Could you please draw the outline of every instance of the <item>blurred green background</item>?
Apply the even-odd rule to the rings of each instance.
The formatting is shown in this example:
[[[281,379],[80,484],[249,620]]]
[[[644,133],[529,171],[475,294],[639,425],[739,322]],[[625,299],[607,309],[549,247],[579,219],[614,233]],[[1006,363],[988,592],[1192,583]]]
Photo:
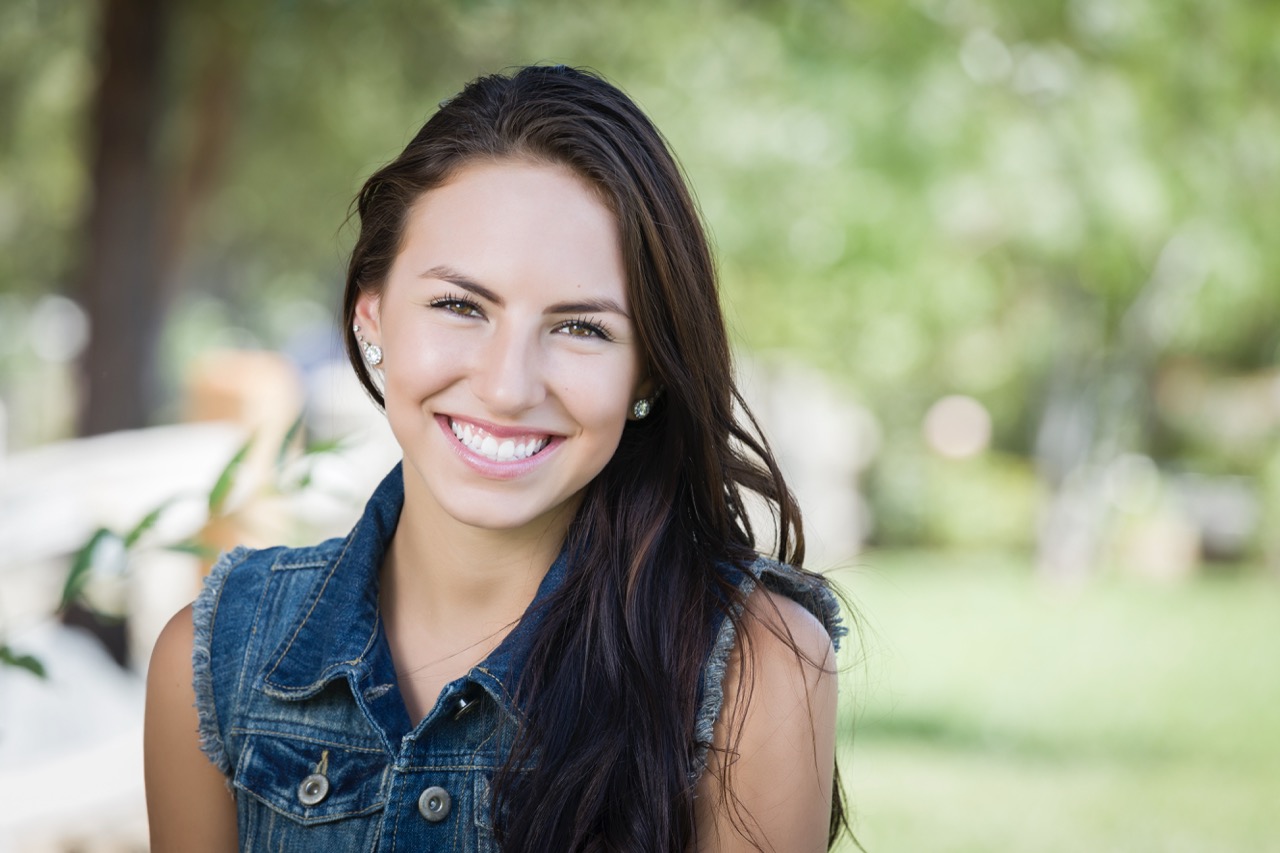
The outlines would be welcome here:
[[[365,176],[397,153],[439,101],[475,75],[535,61],[591,66],[622,86],[650,113],[682,160],[712,230],[734,341],[763,362],[808,365],[831,394],[859,410],[861,459],[849,475],[861,554],[823,554],[862,613],[863,643],[848,658],[845,774],[863,844],[875,851],[1280,851],[1280,666],[1280,248],[1264,235],[1280,231],[1280,8],[1247,0],[1016,0],[601,2],[270,0],[12,0],[0,6],[0,438],[11,455],[71,437],[178,421],[185,379],[196,356],[221,347],[280,350],[303,367],[334,357],[349,202]]]

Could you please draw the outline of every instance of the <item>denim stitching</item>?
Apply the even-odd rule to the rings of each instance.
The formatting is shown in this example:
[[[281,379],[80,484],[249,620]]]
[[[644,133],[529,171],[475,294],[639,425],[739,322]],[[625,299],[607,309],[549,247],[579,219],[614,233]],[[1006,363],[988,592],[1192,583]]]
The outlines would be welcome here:
[[[447,763],[416,765],[401,765],[396,769],[406,773],[439,772],[444,773],[463,772],[463,773],[481,769],[493,769],[500,766],[494,759],[495,763],[488,764],[466,763],[461,764]]]
[[[477,758],[498,735],[498,726],[494,725],[488,732],[487,736],[477,744],[476,748],[472,752],[472,762],[475,767],[474,773],[475,777],[472,784],[473,808],[473,814],[472,823],[478,832],[484,831],[490,839],[492,835],[492,815],[490,815],[488,824],[482,821],[481,816],[483,811],[492,811],[492,797],[489,785],[480,769],[497,769],[498,764],[487,768],[483,768],[476,764]],[[481,787],[483,787],[483,801],[481,797]]]
[[[254,751],[254,745],[249,743],[242,754],[235,780],[235,786],[240,790],[258,800],[275,812],[305,826],[309,826],[334,820],[368,814],[387,805],[388,798],[381,796],[381,786],[379,786],[380,799],[355,811],[350,810],[325,814],[322,820],[307,817],[288,810],[280,801],[293,802],[292,798],[287,795],[276,797],[274,802],[271,795],[279,792],[269,790],[262,792],[250,787],[242,778],[244,766],[252,762]]]
[[[355,536],[354,529],[344,542],[343,549],[336,559],[332,562],[330,570],[319,590],[315,595],[305,617],[299,623],[282,652],[277,656],[274,664],[264,677],[264,682],[279,687],[283,686],[274,684],[271,679],[280,663],[288,654],[298,634],[310,618],[346,554]]]
[[[240,726],[230,728],[231,733],[247,735],[256,735],[304,742],[304,743],[336,747],[341,749],[364,753],[386,755],[385,750],[379,747],[364,747],[338,741],[332,741],[305,735],[301,735],[288,731],[278,731]]]
[[[237,684],[237,697],[240,697],[242,702],[247,702],[247,695],[245,691],[245,684],[251,670],[256,668],[257,664],[256,660],[250,665],[256,646],[254,642],[259,635],[259,628],[272,588],[271,578],[262,584],[262,589],[250,628]],[[241,713],[241,709],[237,708],[237,714]]]
[[[273,564],[272,571],[285,570],[305,569],[322,568],[329,564],[329,560],[318,556],[311,559],[287,562],[282,559]]]
[[[523,713],[516,703],[514,697],[507,688],[506,684],[497,676],[483,665],[476,665],[472,670],[485,674],[495,683],[502,694],[503,700],[499,708],[510,717],[518,721],[523,717]]]

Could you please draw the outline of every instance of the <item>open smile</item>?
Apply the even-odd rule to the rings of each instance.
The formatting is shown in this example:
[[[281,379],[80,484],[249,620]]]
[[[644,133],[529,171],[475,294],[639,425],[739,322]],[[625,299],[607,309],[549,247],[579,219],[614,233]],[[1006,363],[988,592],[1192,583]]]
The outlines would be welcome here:
[[[448,417],[448,425],[457,441],[473,453],[493,462],[508,463],[527,460],[543,451],[551,442],[553,438],[550,434],[523,432],[513,429]]]

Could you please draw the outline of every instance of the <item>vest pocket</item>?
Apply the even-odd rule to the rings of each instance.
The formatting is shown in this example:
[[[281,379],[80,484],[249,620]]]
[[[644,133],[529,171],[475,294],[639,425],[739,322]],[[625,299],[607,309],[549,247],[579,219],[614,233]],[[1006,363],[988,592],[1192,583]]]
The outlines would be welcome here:
[[[233,780],[235,787],[281,815],[306,826],[327,823],[369,814],[381,810],[386,804],[386,781],[389,764],[387,756],[382,751],[355,748],[279,734],[252,733],[246,736]]]

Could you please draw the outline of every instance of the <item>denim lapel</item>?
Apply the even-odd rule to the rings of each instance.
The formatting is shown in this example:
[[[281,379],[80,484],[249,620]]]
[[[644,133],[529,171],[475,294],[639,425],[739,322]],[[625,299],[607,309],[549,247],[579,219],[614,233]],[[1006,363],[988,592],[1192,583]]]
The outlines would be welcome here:
[[[354,683],[370,674],[371,657],[386,657],[385,666],[391,666],[384,642],[378,642],[381,632],[378,602],[378,574],[384,555],[396,527],[403,502],[403,474],[399,463],[384,479],[370,499],[360,520],[342,543],[337,556],[325,565],[294,616],[293,622],[266,669],[262,685],[268,694],[287,700],[302,700],[317,694],[327,683],[344,676]],[[284,551],[280,559],[297,559],[299,551]]]

